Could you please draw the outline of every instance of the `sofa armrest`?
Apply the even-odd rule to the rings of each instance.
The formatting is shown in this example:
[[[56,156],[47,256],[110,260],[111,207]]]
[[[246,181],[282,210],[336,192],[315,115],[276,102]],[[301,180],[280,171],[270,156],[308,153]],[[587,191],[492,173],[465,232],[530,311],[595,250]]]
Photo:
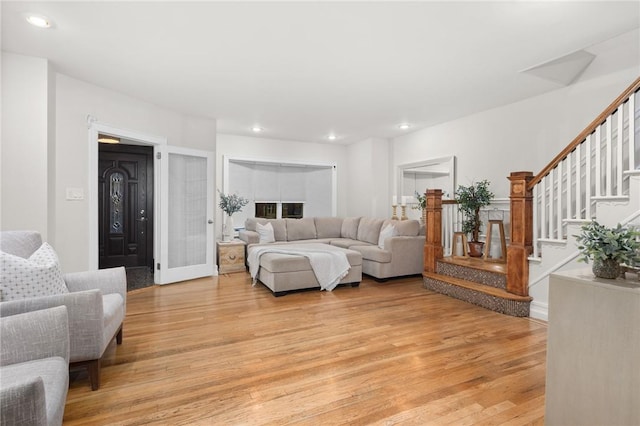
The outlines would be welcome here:
[[[0,326],[2,342],[0,349],[0,362],[1,366],[57,356],[69,361],[69,326],[67,309],[64,305],[53,308],[9,316],[2,319]]]
[[[2,425],[25,425],[44,426],[48,425],[47,418],[45,392],[43,379],[40,377],[34,377],[24,382],[8,386],[0,386],[0,411],[2,414]]]
[[[259,243],[260,239],[258,233],[254,231],[242,230],[239,233],[239,238],[246,243],[248,244],[246,245]]]
[[[0,316],[4,317],[59,306],[66,306],[68,314],[70,350],[72,362],[78,359],[95,359],[100,358],[102,349],[104,328],[103,300],[101,291],[96,289],[86,291],[10,301],[0,303]]]
[[[118,267],[91,271],[85,271],[65,274],[64,277],[65,282],[70,292],[78,292],[96,289],[100,290],[102,294],[106,294],[117,293],[121,295],[125,305],[125,313],[126,311],[126,304],[127,282],[125,267]]]
[[[397,276],[418,274],[423,272],[424,266],[424,254],[425,236],[395,236],[385,240],[385,249],[391,251],[392,255],[391,259],[393,274]]]

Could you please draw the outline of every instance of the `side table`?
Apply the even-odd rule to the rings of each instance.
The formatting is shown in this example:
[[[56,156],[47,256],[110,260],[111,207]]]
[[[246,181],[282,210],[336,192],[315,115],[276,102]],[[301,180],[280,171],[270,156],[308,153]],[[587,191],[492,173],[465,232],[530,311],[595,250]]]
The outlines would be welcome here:
[[[217,241],[217,260],[219,272],[221,274],[246,271],[245,260],[245,242],[240,240],[235,240],[231,241]]]

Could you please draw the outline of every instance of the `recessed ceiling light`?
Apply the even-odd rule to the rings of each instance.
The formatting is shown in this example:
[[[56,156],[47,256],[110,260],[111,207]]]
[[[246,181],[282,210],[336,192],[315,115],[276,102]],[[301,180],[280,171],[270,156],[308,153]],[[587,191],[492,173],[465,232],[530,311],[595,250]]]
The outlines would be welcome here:
[[[402,130],[406,130],[410,128],[412,126],[408,123],[402,123],[398,125],[398,129],[399,128]]]
[[[337,139],[337,136],[334,134],[329,134],[327,137],[328,140],[332,140],[332,141]]]
[[[101,134],[99,134],[98,137],[98,142],[101,143],[112,144],[116,144],[120,143],[120,139],[115,137]]]
[[[30,14],[26,15],[26,21],[33,25],[40,28],[50,28],[51,24],[49,20],[46,16],[35,14]]]
[[[261,133],[259,132],[263,131],[263,128],[262,128],[258,126],[253,126],[252,129],[252,131],[256,133]]]

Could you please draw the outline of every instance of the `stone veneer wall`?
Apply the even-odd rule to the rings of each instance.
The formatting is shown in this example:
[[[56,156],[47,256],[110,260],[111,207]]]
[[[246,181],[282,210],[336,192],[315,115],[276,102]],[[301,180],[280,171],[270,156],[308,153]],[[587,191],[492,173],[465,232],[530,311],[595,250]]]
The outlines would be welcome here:
[[[456,298],[482,307],[493,311],[508,315],[519,317],[529,317],[529,302],[522,302],[501,298],[473,290],[452,285],[435,279],[424,277],[424,287],[430,290]]]
[[[437,262],[436,272],[439,274],[462,279],[501,289],[506,289],[506,275],[467,267],[461,265],[457,265],[445,262]]]

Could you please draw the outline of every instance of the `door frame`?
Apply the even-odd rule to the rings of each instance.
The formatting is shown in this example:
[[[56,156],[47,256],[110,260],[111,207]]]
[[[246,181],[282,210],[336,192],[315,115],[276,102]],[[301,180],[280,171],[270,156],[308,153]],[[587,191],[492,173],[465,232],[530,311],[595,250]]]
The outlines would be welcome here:
[[[87,115],[88,135],[88,202],[89,224],[88,240],[89,270],[99,270],[99,234],[98,211],[98,161],[99,157],[98,148],[98,134],[104,134],[129,140],[141,145],[154,146],[154,213],[155,217],[153,231],[153,255],[156,260],[160,258],[158,239],[160,232],[158,216],[156,215],[160,208],[158,195],[160,190],[160,171],[156,164],[155,158],[159,147],[167,146],[167,138],[130,130],[98,121],[94,116]],[[157,273],[156,267],[153,274]]]

